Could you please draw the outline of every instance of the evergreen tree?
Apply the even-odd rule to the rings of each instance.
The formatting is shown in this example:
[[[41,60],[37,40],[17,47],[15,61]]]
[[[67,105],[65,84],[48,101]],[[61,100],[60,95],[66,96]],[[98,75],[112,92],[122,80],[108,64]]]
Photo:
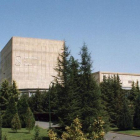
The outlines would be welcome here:
[[[49,96],[50,98],[50,102],[51,110],[51,114],[53,111],[53,113],[57,112],[58,106],[57,102],[58,104],[57,96],[57,88],[55,84],[53,82],[51,86],[50,86],[48,91],[43,94],[42,95],[43,101],[42,105],[43,107],[43,111],[48,112],[49,112]]]
[[[55,85],[53,91],[51,89],[51,91],[56,93],[55,95],[56,102],[54,102],[52,103],[57,105],[56,112],[59,118],[59,120],[62,126],[70,125],[74,119],[75,117],[76,119],[77,115],[80,115],[79,108],[80,110],[80,102],[79,83],[79,65],[78,61],[73,58],[75,57],[70,56],[70,52],[69,52],[67,47],[65,45],[63,51],[60,55],[58,59],[58,63],[56,69],[58,75],[55,78]],[[52,97],[52,92],[51,95]]]
[[[130,93],[128,97],[128,98],[131,102],[132,105],[133,103],[133,106],[136,99],[137,93],[137,89],[134,82],[132,84],[132,89],[131,87]]]
[[[28,102],[29,106],[33,113],[35,112],[35,106],[36,102],[35,99],[35,95],[31,95],[33,96],[29,97]]]
[[[117,125],[117,119],[120,113],[121,108],[122,110],[124,93],[125,95],[124,91],[122,89],[121,82],[118,75],[115,75],[111,77],[105,77],[104,75],[103,82],[99,85],[101,85],[101,92],[102,102],[105,107],[105,110],[108,112],[109,118],[110,121],[112,126]]]
[[[133,119],[133,124],[135,128],[139,128],[140,130],[140,93],[139,93],[136,100],[135,105],[135,111]]]
[[[0,113],[0,140],[2,140],[2,119],[1,110]]]
[[[15,102],[15,99],[12,95],[11,97],[7,107],[6,111],[3,118],[3,127],[11,127],[10,123],[11,125],[11,121],[13,117],[17,112],[17,106]]]
[[[137,106],[136,108],[137,105],[139,92],[140,92],[139,89],[139,85],[138,80],[135,84],[133,81],[132,86],[132,87],[128,96],[130,111],[131,111],[131,115],[134,116]]]
[[[118,75],[118,73],[116,77],[114,74],[113,92],[114,92],[114,101],[113,99],[114,103],[114,110],[115,112],[114,113],[115,117],[114,115],[115,124],[119,123],[117,121],[119,114],[120,116],[121,110],[122,109],[124,105],[123,104],[124,98],[125,94],[124,96],[124,90],[123,92],[122,87],[120,79]]]
[[[72,55],[69,60],[69,77],[67,90],[68,98],[67,97],[68,101],[67,99],[68,103],[68,109],[69,111],[66,117],[67,123],[67,125],[70,125],[75,118],[80,115],[80,109],[79,111],[81,102],[80,98],[81,96],[79,91],[80,87],[79,80],[80,80],[79,73],[79,64],[77,60],[76,61]]]
[[[32,130],[33,129],[35,124],[35,120],[32,112],[30,108],[28,107],[26,115],[26,129],[29,130],[29,134],[31,129]]]
[[[95,118],[96,118],[100,115],[101,106],[100,95],[100,91],[99,87],[96,82],[93,76],[92,75],[92,63],[90,54],[88,52],[87,46],[84,44],[82,48],[80,53],[81,57],[80,70],[80,77],[79,81],[80,85],[79,92],[81,95],[80,115],[80,117],[81,121],[82,119],[83,129],[85,131],[87,131],[87,128],[91,125],[89,124],[93,124]]]
[[[39,129],[38,125],[36,125],[34,131],[35,129],[35,134],[33,140],[41,140],[40,136],[39,138],[40,133],[40,129]]]
[[[38,89],[35,94],[34,98],[35,102],[35,105],[34,103],[35,107],[34,108],[35,112],[42,112],[43,111],[42,102],[43,99],[42,98],[41,92],[38,90],[40,89]]]
[[[9,84],[7,80],[6,80],[2,82],[0,92],[0,105],[1,103],[0,107],[2,111],[5,111],[10,98],[11,94],[9,90]]]
[[[14,80],[12,84],[10,91],[11,90],[12,95],[15,99],[16,103],[18,100],[18,98],[20,93],[18,89],[17,88],[16,82]]]
[[[18,129],[21,129],[21,125],[20,120],[18,114],[19,113],[16,113],[13,118],[11,122],[11,129],[15,131],[16,133]]]
[[[39,90],[38,88],[34,96],[33,94],[30,98],[29,96],[28,103],[29,105],[31,110],[32,110],[33,113],[37,113],[44,112],[44,110],[43,105],[45,101],[44,100],[44,96]]]
[[[50,91],[44,91],[42,94],[42,106],[43,112],[49,112],[49,97],[48,92]],[[51,100],[51,99],[50,98],[50,100]]]
[[[27,108],[29,107],[28,103],[27,99],[28,101],[28,95],[27,94],[23,94],[18,101],[17,105],[19,117],[20,117],[21,126],[24,127],[26,127],[26,116]]]
[[[67,125],[67,121],[66,118],[69,112],[69,101],[68,103],[69,94],[68,89],[69,91],[69,68],[70,70],[69,63],[69,54],[70,54],[67,47],[64,44],[64,49],[63,49],[61,54],[59,56],[57,62],[58,60],[57,67],[55,69],[57,73],[57,77],[55,77],[55,85],[57,93],[56,92],[57,104],[57,108],[56,113],[59,118],[59,121],[62,126],[63,126]]]
[[[109,117],[109,120],[111,123],[114,122],[114,118],[115,114],[114,109],[113,103],[114,105],[114,98],[113,85],[112,87],[113,83],[113,78],[104,76],[103,79],[103,83],[102,81],[100,85],[101,91],[102,105],[104,110],[107,114],[105,115]]]
[[[69,73],[69,60],[70,52],[68,51],[68,47],[65,46],[65,43],[64,46],[64,47],[61,54],[59,54],[59,56],[57,60],[57,67],[55,69],[57,73],[57,76],[55,77],[55,81],[61,83],[61,85],[65,88],[67,85]]]
[[[132,118],[128,105],[127,99],[124,97],[123,104],[122,108],[118,111],[120,111],[118,115],[116,116],[118,117],[117,120],[117,127],[122,130],[125,130],[132,129],[133,123]]]
[[[137,80],[136,84],[136,88],[137,94],[138,95],[140,91],[139,86],[139,82]]]

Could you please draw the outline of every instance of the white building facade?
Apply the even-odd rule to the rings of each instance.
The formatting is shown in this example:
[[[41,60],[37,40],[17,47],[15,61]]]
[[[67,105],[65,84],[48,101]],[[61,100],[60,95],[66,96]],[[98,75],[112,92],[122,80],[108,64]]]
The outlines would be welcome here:
[[[118,74],[122,84],[122,88],[125,89],[130,90],[132,86],[132,83],[135,82],[136,83],[138,81],[140,85],[140,74],[125,73],[110,72],[103,72],[99,71],[92,74],[94,75],[96,81],[99,83],[101,83],[103,81],[103,77],[106,76],[107,77],[111,77]]]
[[[53,69],[56,67],[57,63],[57,59],[60,53],[62,53],[64,46],[64,41],[51,40],[45,39],[26,38],[18,37],[12,37],[10,40],[2,50],[1,52],[0,59],[0,83],[5,79],[7,79],[11,84],[14,79],[16,82],[19,90],[31,90],[42,89],[40,90],[48,89],[50,84],[53,80],[53,76],[56,76],[56,71]]]

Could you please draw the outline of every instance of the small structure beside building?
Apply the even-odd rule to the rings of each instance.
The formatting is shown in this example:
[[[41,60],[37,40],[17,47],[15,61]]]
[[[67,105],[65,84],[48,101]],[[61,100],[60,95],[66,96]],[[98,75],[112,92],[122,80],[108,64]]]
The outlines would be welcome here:
[[[96,81],[99,83],[101,83],[103,81],[103,77],[106,76],[107,77],[111,77],[118,74],[122,84],[122,88],[128,90],[130,90],[132,86],[132,83],[135,82],[136,83],[138,81],[140,85],[140,74],[125,73],[110,72],[105,72],[99,71],[92,74],[94,75]]]

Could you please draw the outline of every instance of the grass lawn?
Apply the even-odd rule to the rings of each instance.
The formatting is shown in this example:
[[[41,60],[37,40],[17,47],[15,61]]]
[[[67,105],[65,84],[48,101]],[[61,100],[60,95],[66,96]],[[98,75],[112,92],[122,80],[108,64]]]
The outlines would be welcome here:
[[[30,131],[30,133],[24,128],[23,128],[16,133],[15,133],[9,128],[2,128],[2,135],[4,136],[6,133],[8,140],[32,140],[33,136],[34,138],[35,131],[33,130]],[[47,130],[45,129],[40,128],[40,136],[42,139],[43,140],[47,140]]]
[[[126,130],[122,131],[121,129],[121,131],[117,129],[112,129],[113,132],[124,134],[138,136],[140,136],[140,130],[135,129],[131,130]]]

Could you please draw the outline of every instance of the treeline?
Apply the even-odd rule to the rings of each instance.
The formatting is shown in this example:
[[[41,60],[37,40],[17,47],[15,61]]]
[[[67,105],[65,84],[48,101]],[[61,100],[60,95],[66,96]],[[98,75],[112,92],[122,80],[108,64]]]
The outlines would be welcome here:
[[[119,129],[124,130],[132,129],[133,127],[138,128],[140,128],[140,106],[139,108],[140,102],[140,93],[139,86],[138,82],[134,83],[133,81],[132,85],[132,89],[130,91],[122,89],[121,82],[118,75],[106,78],[104,75],[103,81],[100,85],[102,96],[101,94],[102,100],[102,102],[105,108],[104,108],[108,113],[110,122],[112,127],[116,125]]]
[[[14,80],[12,86],[10,86],[7,80],[6,80],[2,82],[0,90],[0,134],[1,132],[1,127],[12,128],[16,133],[18,128],[19,130],[22,127],[26,127],[29,131],[30,132],[31,128],[32,130],[35,124],[35,120],[32,112],[29,106],[26,95],[20,97],[19,94],[20,94],[17,88],[16,83]]]
[[[77,59],[76,61],[73,56],[71,56],[70,52],[66,46],[64,46],[64,49],[60,55],[59,54],[57,66],[55,69],[57,73],[57,77],[54,77],[54,81],[51,84],[51,85],[48,92],[42,93],[38,90],[35,95],[29,98],[29,103],[30,107],[34,113],[42,112],[49,112],[49,93],[50,95],[51,112],[57,116],[59,121],[59,123],[62,127],[69,126],[70,126],[74,119],[78,116],[81,122],[83,127],[83,131],[89,131],[91,123],[92,125],[94,121],[94,120],[101,116],[102,116],[103,121],[104,119],[106,123],[108,123],[108,119],[105,114],[107,114],[106,113],[103,108],[101,102],[101,94],[100,89],[94,78],[92,74],[92,63],[90,54],[86,45],[84,44],[80,52],[80,56],[81,58],[79,63]]]
[[[101,119],[105,122],[104,127],[107,131],[110,125],[112,127],[117,127],[123,130],[130,129],[134,126],[136,128],[140,128],[140,106],[139,108],[140,100],[140,93],[138,83],[133,83],[131,90],[128,95],[128,91],[122,89],[121,82],[118,75],[110,77],[104,77],[103,82],[99,85],[92,74],[92,63],[91,56],[85,43],[80,52],[80,61],[76,60],[70,53],[67,47],[65,45],[61,54],[59,55],[57,65],[55,69],[57,73],[57,76],[55,76],[48,91],[41,92],[37,89],[36,94],[29,97],[24,95],[19,98],[19,93],[17,88],[10,87],[10,88],[6,86],[6,82],[2,84],[0,91],[0,100],[3,119],[3,126],[6,127],[9,125],[11,120],[8,115],[7,111],[18,110],[13,113],[18,112],[21,123],[24,128],[26,125],[25,116],[28,106],[34,114],[41,113],[49,113],[49,98],[50,96],[51,114],[55,114],[58,118],[59,123],[62,127],[69,126],[77,116],[82,124],[82,131],[85,132],[92,133],[91,126],[96,118],[101,117],[103,118]]]

